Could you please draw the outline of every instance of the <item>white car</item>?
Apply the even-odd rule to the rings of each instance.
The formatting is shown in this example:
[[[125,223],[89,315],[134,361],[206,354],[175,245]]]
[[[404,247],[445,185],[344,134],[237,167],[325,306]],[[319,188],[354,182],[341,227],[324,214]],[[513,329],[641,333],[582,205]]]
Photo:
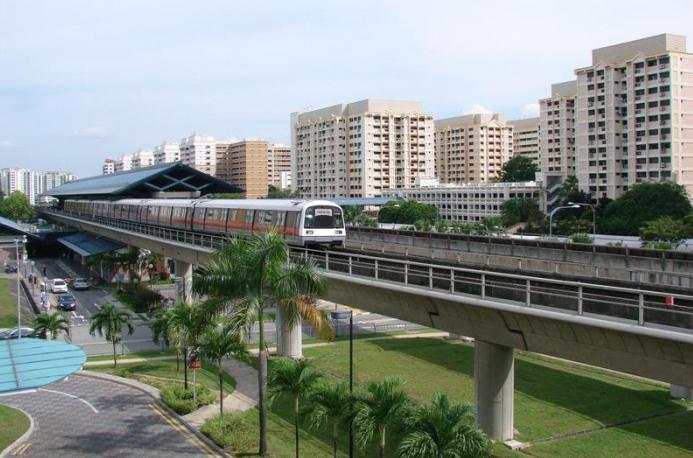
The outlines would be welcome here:
[[[62,279],[54,279],[49,282],[49,287],[51,292],[54,293],[67,293],[68,291],[68,286],[66,282]]]
[[[89,289],[90,285],[89,279],[85,278],[77,278],[73,281],[72,285],[73,289],[78,290],[84,290]]]

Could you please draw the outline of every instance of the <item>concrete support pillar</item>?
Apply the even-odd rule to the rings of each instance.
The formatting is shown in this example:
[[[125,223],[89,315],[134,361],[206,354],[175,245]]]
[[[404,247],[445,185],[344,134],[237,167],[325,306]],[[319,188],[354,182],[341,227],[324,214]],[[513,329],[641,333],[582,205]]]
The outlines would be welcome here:
[[[671,397],[681,399],[693,400],[693,388],[691,387],[684,386],[672,384],[670,390]]]
[[[281,356],[285,356],[293,358],[302,358],[302,330],[301,319],[291,327],[287,321],[286,314],[280,306],[277,309],[276,321],[277,343],[277,354]]]
[[[513,418],[514,410],[514,356],[512,347],[477,341],[475,343],[475,363],[476,419],[477,426],[488,435],[492,440],[503,441],[513,440],[514,430]]]
[[[193,264],[175,259],[175,274],[177,278],[176,293],[176,302],[192,303],[192,286]]]

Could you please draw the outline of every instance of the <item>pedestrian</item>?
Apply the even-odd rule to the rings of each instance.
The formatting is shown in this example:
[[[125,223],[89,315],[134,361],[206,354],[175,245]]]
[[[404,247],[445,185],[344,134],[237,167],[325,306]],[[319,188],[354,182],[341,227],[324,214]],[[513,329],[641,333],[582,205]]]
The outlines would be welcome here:
[[[46,266],[43,266],[42,273],[43,273],[43,277],[47,277],[47,270]]]

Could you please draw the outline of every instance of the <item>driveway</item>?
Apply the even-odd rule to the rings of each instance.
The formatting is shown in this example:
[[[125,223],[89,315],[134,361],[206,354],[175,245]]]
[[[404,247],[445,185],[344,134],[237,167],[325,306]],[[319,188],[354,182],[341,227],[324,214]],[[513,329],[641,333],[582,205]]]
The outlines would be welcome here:
[[[36,391],[0,397],[0,403],[22,409],[32,417],[34,424],[34,431],[26,441],[9,452],[8,456],[39,457],[91,457],[96,456],[115,457],[187,457],[214,456],[213,450],[201,441],[170,416],[148,396],[138,390],[108,381],[73,374],[68,380],[49,385]]]

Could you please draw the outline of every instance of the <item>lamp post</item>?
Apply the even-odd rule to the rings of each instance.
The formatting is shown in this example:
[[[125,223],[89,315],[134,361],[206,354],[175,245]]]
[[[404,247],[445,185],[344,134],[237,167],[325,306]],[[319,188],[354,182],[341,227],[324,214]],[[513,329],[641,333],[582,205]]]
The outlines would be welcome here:
[[[17,314],[17,319],[18,339],[21,339],[21,302],[20,279],[20,267],[19,246],[20,240],[15,238],[14,243],[15,241],[16,268],[16,274]],[[25,235],[21,243],[26,244],[26,238]]]
[[[331,316],[336,323],[336,329],[339,330],[339,320],[346,318],[346,314],[348,313],[349,319],[349,389],[350,395],[353,395],[353,310],[350,309],[349,312],[339,311],[331,312]],[[354,450],[353,420],[349,426],[349,457],[353,458]]]
[[[568,202],[569,205],[576,205],[580,207],[585,206],[590,208],[592,212],[592,221],[593,235],[596,236],[596,210],[594,205],[593,204],[585,203],[580,203]]]
[[[553,224],[552,222],[554,214],[558,212],[559,210],[571,208],[579,208],[580,206],[581,205],[574,204],[573,205],[563,206],[561,206],[557,207],[550,212],[549,219],[549,237],[552,237],[552,232]]]

